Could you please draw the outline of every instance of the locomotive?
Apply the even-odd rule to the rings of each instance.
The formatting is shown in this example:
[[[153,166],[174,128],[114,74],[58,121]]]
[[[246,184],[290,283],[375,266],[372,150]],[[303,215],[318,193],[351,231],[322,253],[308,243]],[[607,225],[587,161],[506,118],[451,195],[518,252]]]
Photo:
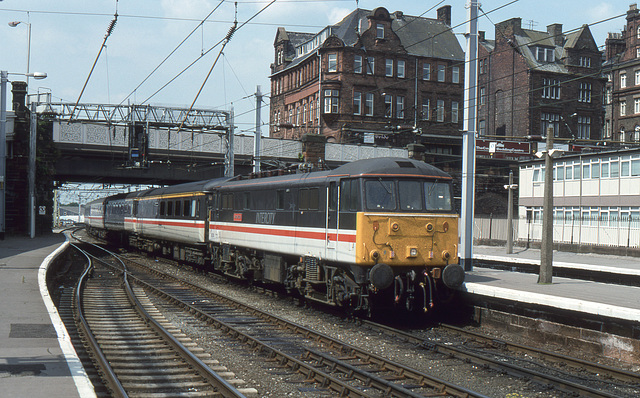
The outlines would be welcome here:
[[[276,284],[306,299],[368,313],[385,309],[427,313],[440,297],[447,297],[464,281],[464,271],[458,263],[458,216],[453,207],[452,177],[433,166],[416,160],[400,158],[375,158],[351,162],[332,170],[266,176],[258,178],[244,177],[220,178],[111,196],[88,203],[85,208],[85,223],[89,233],[155,255],[167,256],[181,262],[194,264],[232,277],[257,283]]]

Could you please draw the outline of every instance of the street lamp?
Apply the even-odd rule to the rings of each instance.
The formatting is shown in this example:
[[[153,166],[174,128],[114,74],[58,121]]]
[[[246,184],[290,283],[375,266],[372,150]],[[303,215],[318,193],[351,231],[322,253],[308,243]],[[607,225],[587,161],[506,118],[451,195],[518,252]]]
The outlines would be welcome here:
[[[30,62],[30,58],[31,28],[31,24],[27,22],[19,21],[12,21],[7,24],[11,27],[16,27],[21,23],[26,25],[27,26],[28,34],[28,39],[27,60],[27,68],[26,72],[27,80],[27,88],[29,83]]]
[[[10,73],[6,71],[0,71],[0,239],[4,239],[5,231],[5,216],[6,168],[6,128],[7,122],[6,107],[7,103],[6,94],[6,90],[9,74],[22,75],[29,77],[33,77],[36,79],[43,79],[47,77],[46,73],[37,72],[24,74],[20,73]],[[35,147],[36,139],[34,126],[32,126],[30,133],[30,151],[29,158],[30,162],[29,187],[30,205],[33,205],[31,209],[32,225],[34,225],[35,217]],[[34,228],[32,232],[32,237],[34,237]]]

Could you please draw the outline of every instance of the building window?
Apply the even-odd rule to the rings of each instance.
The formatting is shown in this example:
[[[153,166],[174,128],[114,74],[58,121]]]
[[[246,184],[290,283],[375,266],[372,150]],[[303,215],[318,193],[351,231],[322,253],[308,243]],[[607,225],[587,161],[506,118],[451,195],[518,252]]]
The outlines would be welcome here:
[[[338,113],[339,107],[339,90],[324,90],[324,113]]]
[[[611,87],[607,87],[605,91],[605,105],[607,105],[611,104],[612,96],[612,89]]]
[[[354,58],[354,73],[359,74],[361,74],[363,69],[362,68],[362,61],[363,59],[361,55],[355,55]]]
[[[385,62],[385,76],[390,77],[394,76],[393,75],[393,60],[391,59],[386,59]]]
[[[579,58],[579,64],[581,67],[585,67],[590,68],[591,66],[591,58],[589,57],[582,56],[580,57]]]
[[[483,74],[486,73],[487,61],[488,61],[487,58],[484,58],[479,60],[479,74]]]
[[[536,58],[538,62],[554,62],[554,49],[550,48],[541,47],[537,47],[536,50]]]
[[[583,139],[590,139],[590,132],[591,118],[586,116],[578,116],[578,137],[576,138]]]
[[[307,105],[305,102],[303,105],[302,113],[302,117],[301,124],[306,124],[307,118]]]
[[[337,72],[337,54],[333,53],[332,54],[328,54],[328,72]]]
[[[484,87],[480,87],[479,104],[481,105],[485,105],[486,101],[486,88]]]
[[[404,119],[405,115],[404,116],[405,106],[405,97],[403,96],[398,95],[396,98],[396,118],[400,119]]]
[[[459,83],[459,67],[455,66],[453,67],[452,68],[452,83]]]
[[[398,60],[397,65],[397,77],[400,78],[405,78],[405,68],[406,62],[403,60]]]
[[[541,135],[546,138],[547,133],[547,129],[551,127],[553,130],[554,136],[557,137],[559,132],[559,114],[544,113],[544,111],[541,115]]]
[[[375,70],[375,58],[373,57],[367,57],[366,59],[367,63],[366,68],[366,73],[369,75],[373,75]]]
[[[443,65],[438,65],[438,69],[437,80],[440,82],[444,82],[445,80],[445,66]]]
[[[423,64],[423,68],[422,79],[425,80],[430,80],[430,64],[426,63]]]
[[[361,115],[362,113],[362,93],[360,92],[354,92],[353,100],[353,104],[354,114],[357,115]]]
[[[637,48],[636,49],[636,58],[640,58],[640,47],[639,47]]]
[[[640,26],[638,26],[637,31],[637,38],[640,39]]]
[[[625,100],[621,100],[620,103],[620,116],[626,116],[626,102]]]
[[[640,114],[640,98],[636,98],[635,100],[634,98],[634,114]]]
[[[300,125],[301,107],[299,106],[297,107],[296,108],[296,113],[295,126],[299,126]]]
[[[388,94],[384,94],[385,110],[385,118],[392,118],[392,114],[393,96]]]
[[[459,103],[455,101],[452,101],[451,110],[451,122],[454,123],[458,123],[458,117]]]
[[[621,73],[620,76],[620,87],[622,88],[626,88],[627,84],[626,73]]]
[[[445,106],[444,100],[437,100],[436,117],[436,121],[439,122],[444,122]]]
[[[640,85],[640,70],[636,70],[635,73],[635,85]]]
[[[373,116],[374,112],[374,94],[372,93],[366,93],[365,104],[365,114],[368,116]]]
[[[422,103],[421,116],[422,120],[429,120],[430,118],[430,99],[428,98],[422,98]]]
[[[384,30],[385,30],[383,24],[377,24],[376,27],[376,38],[379,39],[384,39],[385,34]]]
[[[542,98],[553,99],[560,99],[560,85],[559,80],[555,79],[551,79],[543,78]]]
[[[591,83],[580,83],[579,87],[578,100],[580,102],[590,103],[591,101]]]
[[[484,136],[486,133],[486,121],[484,120],[480,120],[478,124],[478,132],[480,136]]]

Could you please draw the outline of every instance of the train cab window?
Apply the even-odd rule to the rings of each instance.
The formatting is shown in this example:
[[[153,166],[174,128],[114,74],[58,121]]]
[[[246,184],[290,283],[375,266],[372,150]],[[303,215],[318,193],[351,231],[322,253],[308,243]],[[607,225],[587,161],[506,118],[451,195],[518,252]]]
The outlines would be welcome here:
[[[159,211],[159,215],[161,216],[165,216],[166,214],[166,203],[163,201],[160,202]]]
[[[167,201],[167,210],[166,215],[169,216],[173,216],[173,202],[171,201]]]
[[[451,193],[449,183],[431,182],[424,182],[424,188],[426,203],[426,210],[437,210],[452,211]]]
[[[175,212],[174,210],[175,216],[180,217],[182,214],[181,208],[182,208],[180,200],[176,200],[175,203]]]
[[[277,190],[276,193],[276,209],[279,210],[284,210],[285,202],[285,191],[283,190]]]
[[[412,211],[423,210],[422,187],[422,183],[419,181],[398,181],[398,193],[400,205],[400,210]]]
[[[358,211],[360,207],[359,205],[360,199],[360,187],[359,180],[354,179],[352,180],[345,180],[341,182],[340,207],[340,211]]]
[[[183,215],[186,217],[192,217],[191,212],[190,206],[191,204],[190,200],[184,200],[183,203]]]
[[[319,192],[318,188],[311,188],[309,189],[300,189],[299,194],[299,210],[318,210],[319,206]]]
[[[396,210],[396,199],[395,184],[393,180],[375,179],[377,180],[369,180],[365,181],[365,194],[367,210]]]

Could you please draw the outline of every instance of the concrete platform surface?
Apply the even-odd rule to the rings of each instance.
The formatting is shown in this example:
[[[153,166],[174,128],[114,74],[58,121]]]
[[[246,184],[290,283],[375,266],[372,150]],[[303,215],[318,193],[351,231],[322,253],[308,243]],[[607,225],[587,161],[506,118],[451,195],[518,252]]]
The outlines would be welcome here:
[[[66,244],[63,234],[52,234],[34,239],[19,237],[8,237],[0,243],[0,320],[0,396],[15,397],[96,397],[91,385],[86,385],[88,381],[63,326],[44,286],[45,269],[55,255],[56,250],[61,251]]]

